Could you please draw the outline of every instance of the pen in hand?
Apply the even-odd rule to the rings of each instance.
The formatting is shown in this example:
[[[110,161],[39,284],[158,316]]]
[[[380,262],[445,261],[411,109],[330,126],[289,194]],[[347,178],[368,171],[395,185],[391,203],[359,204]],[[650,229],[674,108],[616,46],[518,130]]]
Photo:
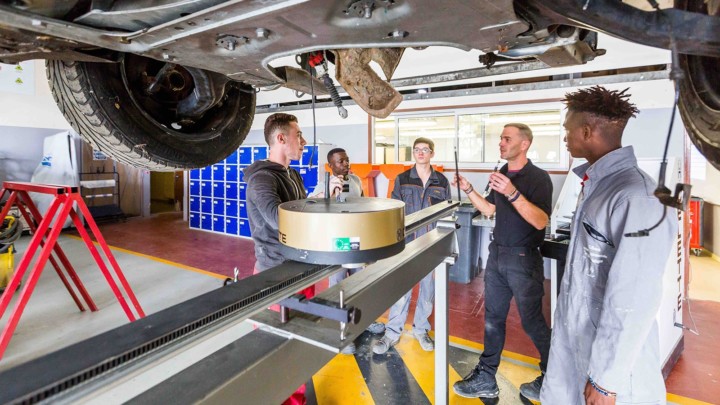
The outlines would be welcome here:
[[[487,194],[489,190],[490,186],[490,182],[489,180],[486,186],[483,194]],[[500,164],[501,162],[499,159],[494,169],[493,168],[493,172],[497,172]]]

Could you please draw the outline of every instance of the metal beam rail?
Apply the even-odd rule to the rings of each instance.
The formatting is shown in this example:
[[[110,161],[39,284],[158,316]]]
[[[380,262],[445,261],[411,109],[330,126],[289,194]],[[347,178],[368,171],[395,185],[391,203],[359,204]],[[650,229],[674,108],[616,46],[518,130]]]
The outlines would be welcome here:
[[[258,319],[270,318],[265,308],[301,289],[315,283],[339,270],[339,266],[322,266],[288,262],[233,284],[210,292],[157,313],[0,373],[3,388],[0,392],[0,403],[31,403],[46,401],[73,403],[86,397],[92,397],[118,381],[126,381],[131,373],[150,368],[156,359],[172,357],[173,352],[208,337],[231,324],[236,324],[259,312]],[[337,323],[305,316],[295,316],[284,327],[271,332],[267,329],[256,330],[132,400],[141,403],[159,392],[171,389],[176,399],[184,403],[195,403],[208,398],[228,399],[224,395],[237,395],[238,389],[246,396],[246,388],[258,395],[269,395],[281,402],[325,364],[351,340],[340,341],[340,330]],[[377,262],[358,274],[319,294],[318,298],[338,303],[340,291],[344,291],[346,304],[362,309],[359,323],[347,327],[347,339],[353,339],[433,268],[455,254],[454,222],[450,219],[447,224],[409,244],[401,254]],[[422,210],[425,215],[408,216],[406,229],[413,229],[448,215],[459,205],[456,201]],[[204,390],[200,380],[211,383],[210,370],[224,370],[221,374],[234,381],[224,383],[235,388],[231,390],[213,388],[198,397],[192,396]],[[277,373],[278,369],[273,363],[285,366],[286,362],[305,366],[285,378],[269,378],[270,373]],[[318,323],[317,332],[303,337],[279,330],[286,328],[307,331],[309,321]],[[271,390],[257,390],[263,380],[249,382],[260,374],[265,376],[264,384],[277,383]],[[183,377],[200,372],[203,377],[190,384],[179,384]],[[194,391],[185,395],[177,395],[183,389]],[[286,361],[289,352],[297,361]],[[257,403],[273,402],[267,398]]]

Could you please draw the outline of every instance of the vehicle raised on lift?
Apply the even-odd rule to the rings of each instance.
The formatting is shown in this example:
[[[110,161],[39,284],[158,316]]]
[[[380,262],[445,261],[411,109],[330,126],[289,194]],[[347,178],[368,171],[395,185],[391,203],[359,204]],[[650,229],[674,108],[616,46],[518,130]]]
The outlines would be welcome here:
[[[604,53],[596,47],[598,31],[643,44],[677,51],[684,78],[678,81],[680,111],[693,143],[719,169],[720,163],[720,0],[675,0],[675,4],[659,5],[651,0],[652,12],[618,0],[443,0],[310,0],[245,1],[195,0],[135,0],[113,1],[71,0],[0,0],[0,63],[14,63],[32,59],[46,59],[48,80],[59,107],[73,128],[93,146],[121,162],[152,170],[165,171],[201,167],[217,162],[236,150],[248,134],[255,112],[256,90],[281,86],[308,93],[312,90],[338,98],[333,81],[327,75],[326,63],[335,63],[336,80],[357,104],[374,117],[386,117],[402,100],[402,95],[369,67],[375,60],[389,81],[407,47],[448,46],[482,51],[484,64],[489,67],[496,61],[534,58],[552,66],[582,64]],[[272,60],[295,55],[299,66],[271,66]]]

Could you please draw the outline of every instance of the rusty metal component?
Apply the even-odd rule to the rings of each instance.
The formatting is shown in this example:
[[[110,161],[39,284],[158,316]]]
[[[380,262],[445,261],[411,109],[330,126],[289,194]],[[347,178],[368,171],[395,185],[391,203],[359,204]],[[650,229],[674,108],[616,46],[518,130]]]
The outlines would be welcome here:
[[[284,81],[283,86],[292,90],[308,94],[312,94],[314,90],[315,95],[326,95],[328,94],[323,82],[311,75],[306,71],[301,69],[289,66],[280,66],[282,67],[272,68],[274,73]],[[310,83],[311,79],[313,82],[312,89]]]
[[[389,81],[397,66],[404,51],[402,48],[386,48],[380,49],[372,48],[370,49],[344,49],[334,50],[336,57],[336,79],[361,108],[371,115],[378,118],[386,118],[402,101],[402,95],[387,82],[381,79],[368,64],[372,61],[378,63]]]

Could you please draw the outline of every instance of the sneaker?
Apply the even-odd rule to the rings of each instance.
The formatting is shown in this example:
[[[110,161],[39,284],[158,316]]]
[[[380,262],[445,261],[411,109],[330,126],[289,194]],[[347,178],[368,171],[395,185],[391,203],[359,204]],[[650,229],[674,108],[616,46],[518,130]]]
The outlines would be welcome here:
[[[374,322],[368,326],[366,330],[373,334],[381,334],[385,332],[385,324],[381,322]]]
[[[524,397],[530,400],[535,401],[540,401],[540,392],[542,387],[544,376],[542,373],[541,375],[531,382],[525,383],[520,385],[520,394]]]
[[[480,397],[485,398],[497,398],[499,395],[499,389],[496,382],[495,376],[484,370],[478,365],[462,380],[454,383],[453,390],[457,395],[468,398],[476,398]]]
[[[417,340],[424,351],[433,351],[434,349],[434,341],[432,340],[427,332],[424,332],[420,333],[413,333],[414,338]]]
[[[398,343],[399,337],[394,340],[386,335],[384,335],[381,339],[374,343],[372,349],[375,354],[385,354],[390,348]]]
[[[343,348],[343,349],[339,352],[343,354],[350,355],[355,354],[356,350],[356,346],[354,342],[351,342],[351,343]]]

